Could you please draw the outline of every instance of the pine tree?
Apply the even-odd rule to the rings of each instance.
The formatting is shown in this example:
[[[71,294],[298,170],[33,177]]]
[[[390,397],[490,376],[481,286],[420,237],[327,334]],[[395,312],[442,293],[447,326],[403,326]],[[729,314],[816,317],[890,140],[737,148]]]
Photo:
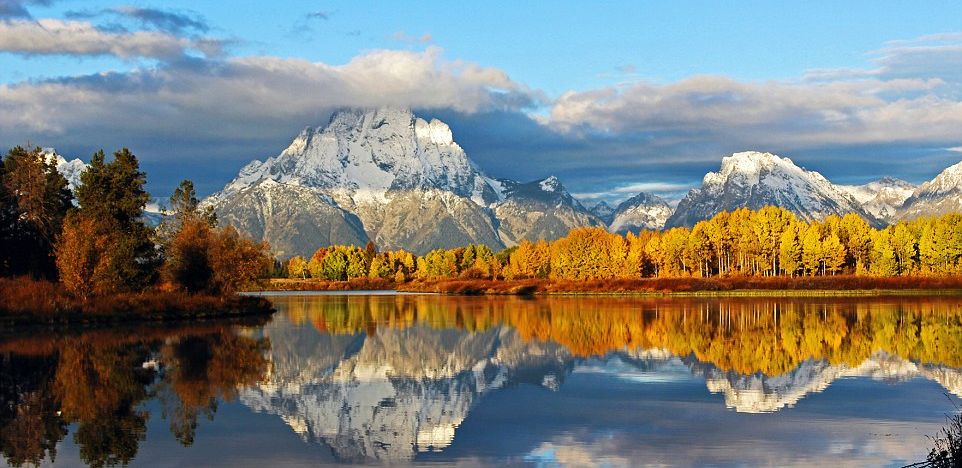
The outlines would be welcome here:
[[[96,153],[87,169],[81,176],[81,183],[76,192],[80,207],[79,214],[96,223],[96,236],[110,237],[116,240],[108,247],[112,251],[103,257],[111,259],[109,276],[120,282],[115,286],[119,290],[141,290],[155,281],[159,262],[159,256],[151,239],[152,231],[142,220],[144,207],[149,199],[149,195],[144,189],[146,174],[141,171],[136,157],[125,148],[114,153],[112,162],[106,163],[103,151]]]
[[[54,246],[61,231],[67,211],[72,208],[72,194],[67,188],[67,181],[57,170],[54,160],[48,158],[39,147],[29,150],[18,146],[10,150],[0,166],[0,240],[4,248],[0,250],[0,274],[14,275],[27,274],[36,277],[55,278],[57,270],[53,257]]]

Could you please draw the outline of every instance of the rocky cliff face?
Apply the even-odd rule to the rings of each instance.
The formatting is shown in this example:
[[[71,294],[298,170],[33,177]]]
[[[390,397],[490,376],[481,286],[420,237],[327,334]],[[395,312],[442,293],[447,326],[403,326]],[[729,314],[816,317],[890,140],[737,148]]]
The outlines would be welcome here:
[[[604,222],[589,211],[569,194],[557,178],[552,176],[544,179],[527,183],[520,183],[508,180],[501,180],[503,200],[493,205],[493,210],[499,225],[499,235],[507,246],[516,245],[525,239],[532,240],[540,239],[553,240],[565,236],[573,227],[594,226],[603,226]]]

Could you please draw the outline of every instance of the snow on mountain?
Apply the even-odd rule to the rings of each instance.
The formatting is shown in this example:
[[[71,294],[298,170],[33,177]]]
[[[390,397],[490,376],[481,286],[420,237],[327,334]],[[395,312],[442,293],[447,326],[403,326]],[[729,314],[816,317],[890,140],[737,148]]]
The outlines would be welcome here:
[[[962,212],[962,162],[947,168],[930,181],[924,183],[917,187],[913,193],[905,201],[898,213],[899,219],[913,219],[921,216],[934,215],[939,215],[952,212]]]
[[[600,201],[588,210],[600,219],[602,219],[606,224],[610,224],[615,210],[609,204],[604,201]]]
[[[665,226],[690,226],[701,220],[709,219],[720,211],[729,211],[743,207],[758,209],[769,205],[780,206],[793,212],[800,218],[807,221],[821,219],[832,214],[857,213],[874,224],[881,224],[876,218],[865,210],[851,194],[833,184],[817,172],[806,170],[794,164],[790,159],[767,153],[748,151],[723,158],[720,170],[705,175],[702,186],[691,190],[667,221]]]
[[[670,205],[663,199],[652,194],[642,192],[620,203],[613,213],[609,227],[609,231],[621,234],[632,232],[636,233],[642,230],[653,230],[662,229],[673,211]]]
[[[309,255],[317,248],[331,243],[362,244],[370,239],[385,249],[403,248],[421,254],[435,248],[448,248],[477,242],[498,250],[526,238],[557,238],[573,227],[601,223],[568,194],[556,177],[545,178],[533,185],[488,178],[468,157],[454,139],[449,126],[437,120],[426,121],[403,109],[383,108],[371,110],[346,110],[335,113],[325,127],[304,129],[285,150],[275,157],[249,163],[223,190],[204,200],[203,204],[213,206],[220,219],[270,243],[279,256]]]
[[[507,246],[515,245],[525,239],[532,240],[540,239],[554,240],[567,234],[572,228],[586,226],[601,226],[605,223],[589,211],[567,191],[556,177],[552,176],[544,179],[527,183],[520,183],[508,180],[500,180],[503,199],[492,206],[495,216],[499,222],[499,235]]]
[[[862,185],[842,185],[836,186],[853,196],[867,212],[879,219],[889,223],[896,221],[897,212],[903,204],[912,194],[916,186],[900,179],[889,177],[885,177]]]
[[[353,109],[336,112],[325,127],[304,129],[282,153],[263,162],[255,161],[244,167],[237,178],[215,197],[223,197],[265,180],[272,180],[280,184],[322,189],[341,197],[348,196],[356,205],[371,202],[385,203],[392,198],[392,191],[416,189],[437,189],[454,193],[484,205],[497,200],[498,192],[453,139],[450,128],[439,120],[426,121],[403,109],[382,108],[368,111]]]
[[[43,153],[47,160],[55,163],[58,172],[64,176],[68,182],[68,187],[72,192],[80,183],[80,176],[87,168],[86,164],[78,158],[69,161],[59,154],[52,148],[43,148]]]

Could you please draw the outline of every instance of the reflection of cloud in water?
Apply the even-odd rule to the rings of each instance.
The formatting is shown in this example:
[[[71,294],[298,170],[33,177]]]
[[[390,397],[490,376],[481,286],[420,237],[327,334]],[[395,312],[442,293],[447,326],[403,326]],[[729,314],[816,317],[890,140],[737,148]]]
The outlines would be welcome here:
[[[622,380],[639,383],[662,383],[682,381],[689,381],[693,379],[692,373],[680,358],[674,356],[664,350],[654,349],[656,350],[644,350],[623,354],[613,354],[603,359],[593,358],[577,365],[574,370],[575,373],[588,373],[613,375]]]
[[[719,437],[717,428],[711,428],[700,433],[687,435],[692,438],[698,438],[699,444],[684,440],[659,439],[653,442],[624,434],[611,434],[597,435],[589,434],[561,435],[541,443],[524,456],[524,461],[549,466],[601,466],[605,467],[730,465],[738,466],[881,466],[889,464],[894,460],[911,460],[918,455],[917,448],[895,437],[873,438],[868,424],[861,422],[852,427],[848,435],[833,431],[822,438],[811,440],[795,440],[782,428],[759,425],[775,432],[774,443],[759,442],[748,447],[743,442],[757,436],[757,432],[743,433],[737,428],[725,427],[728,436]],[[818,427],[791,427],[792,432],[818,431]]]

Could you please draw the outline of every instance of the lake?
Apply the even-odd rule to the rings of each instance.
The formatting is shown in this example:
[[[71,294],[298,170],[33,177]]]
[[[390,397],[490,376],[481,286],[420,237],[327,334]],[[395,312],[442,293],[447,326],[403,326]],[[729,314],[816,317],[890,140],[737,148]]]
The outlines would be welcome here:
[[[901,465],[923,459],[947,415],[955,413],[962,390],[962,297],[826,298],[766,298],[478,297],[298,293],[269,295],[278,311],[272,318],[90,329],[68,332],[35,329],[0,333],[0,452],[5,464],[173,466],[295,466],[334,463],[394,464],[541,465]]]

